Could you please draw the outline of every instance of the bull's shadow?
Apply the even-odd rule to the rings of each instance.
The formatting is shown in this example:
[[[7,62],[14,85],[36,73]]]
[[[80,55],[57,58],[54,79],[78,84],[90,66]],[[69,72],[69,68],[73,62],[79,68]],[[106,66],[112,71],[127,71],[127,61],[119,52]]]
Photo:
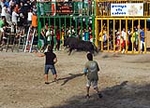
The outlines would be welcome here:
[[[61,86],[65,85],[68,81],[69,81],[77,77],[83,76],[85,74],[83,73],[75,74],[69,73],[69,76],[63,78],[59,78],[58,81],[63,80],[63,84],[62,82]]]

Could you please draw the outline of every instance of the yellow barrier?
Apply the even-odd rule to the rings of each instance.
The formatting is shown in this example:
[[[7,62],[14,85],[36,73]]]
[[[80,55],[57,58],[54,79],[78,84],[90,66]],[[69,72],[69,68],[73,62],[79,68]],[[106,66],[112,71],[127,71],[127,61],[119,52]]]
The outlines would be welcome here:
[[[150,22],[148,21],[150,16],[150,2],[146,2],[142,0],[115,0],[117,1],[111,0],[107,0],[107,2],[104,0],[97,0],[96,3],[96,9],[95,28],[96,38],[95,45],[102,51],[115,52],[119,52],[131,54],[147,53],[147,48],[148,50],[150,45],[147,44],[150,42],[150,40],[148,36],[149,32],[148,30]]]

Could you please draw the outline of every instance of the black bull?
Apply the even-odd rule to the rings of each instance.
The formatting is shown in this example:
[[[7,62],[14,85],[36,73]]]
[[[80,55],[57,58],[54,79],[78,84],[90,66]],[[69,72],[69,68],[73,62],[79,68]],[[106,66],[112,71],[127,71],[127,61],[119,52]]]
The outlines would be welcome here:
[[[64,42],[64,46],[68,48],[69,48],[69,56],[71,54],[72,50],[76,50],[75,49],[78,51],[84,51],[89,52],[95,55],[95,52],[98,53],[97,47],[91,42],[87,41],[79,40],[78,38],[70,37],[68,38],[66,38]]]

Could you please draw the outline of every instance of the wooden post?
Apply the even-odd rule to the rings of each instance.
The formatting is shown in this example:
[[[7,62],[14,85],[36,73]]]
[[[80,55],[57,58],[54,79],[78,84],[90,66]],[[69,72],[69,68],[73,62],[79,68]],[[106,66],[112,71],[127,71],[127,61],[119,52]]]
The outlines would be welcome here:
[[[107,41],[108,39],[107,44],[107,49],[109,52],[109,19],[107,19],[107,29],[106,27],[107,35]]]
[[[126,40],[125,45],[126,43],[126,50],[125,48],[127,54],[128,52],[128,38],[129,40],[128,36],[129,38],[128,33],[128,20],[126,18],[125,23],[126,35]]]
[[[115,37],[116,37],[115,34],[115,19],[113,19],[113,47],[114,53],[116,48]]]
[[[103,32],[103,25],[104,27],[103,23],[103,19],[101,19],[101,32]],[[103,51],[103,39],[100,44],[101,44],[101,51]],[[103,34],[102,33],[102,35],[103,35]]]
[[[121,51],[121,39],[122,35],[121,30],[122,32],[121,27],[122,27],[121,22],[122,20],[120,18],[119,23],[119,27],[120,39],[119,51]]]
[[[145,25],[144,26],[145,40],[145,42],[144,53],[148,52],[147,51],[147,36],[146,38],[147,34],[146,36],[147,32],[147,19],[145,19],[144,22]]]
[[[132,39],[134,28],[134,18],[132,21],[132,34],[131,38]],[[131,40],[132,44],[132,53],[134,53],[134,42]]]
[[[98,48],[99,46],[98,47],[99,43],[98,45],[99,38],[99,35],[98,30],[99,32],[98,28],[99,30],[99,24],[98,22],[97,24],[98,20],[99,19],[95,18],[95,33],[96,35],[95,39],[96,37],[95,42],[95,44]]]
[[[140,53],[140,30],[139,32],[140,28],[140,19],[138,19],[138,53]]]

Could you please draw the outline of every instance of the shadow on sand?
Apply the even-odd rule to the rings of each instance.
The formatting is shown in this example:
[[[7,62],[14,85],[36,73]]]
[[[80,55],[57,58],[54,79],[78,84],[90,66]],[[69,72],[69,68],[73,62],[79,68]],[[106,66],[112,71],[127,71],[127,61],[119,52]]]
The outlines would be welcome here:
[[[117,85],[111,87],[105,88],[106,89],[102,90],[103,98],[99,99],[96,94],[92,94],[91,97],[92,98],[86,99],[85,96],[76,96],[72,97],[67,101],[63,103],[65,104],[61,106],[45,107],[42,108],[150,108],[150,88],[150,84],[142,86],[140,86],[133,84],[128,84],[128,81],[125,81]]]
[[[75,74],[69,73],[69,76],[68,77],[60,78],[59,77],[58,81],[63,80],[63,84],[62,82],[61,86],[65,85],[68,81],[69,81],[77,77],[83,76],[84,74],[83,73]]]
[[[63,80],[63,83],[60,85],[63,86],[64,85],[69,81],[77,77],[83,76],[85,74],[83,73],[75,74],[69,73],[69,76],[61,78],[59,78],[58,77],[57,82]],[[57,81],[53,81],[48,84],[50,84],[55,82]]]

